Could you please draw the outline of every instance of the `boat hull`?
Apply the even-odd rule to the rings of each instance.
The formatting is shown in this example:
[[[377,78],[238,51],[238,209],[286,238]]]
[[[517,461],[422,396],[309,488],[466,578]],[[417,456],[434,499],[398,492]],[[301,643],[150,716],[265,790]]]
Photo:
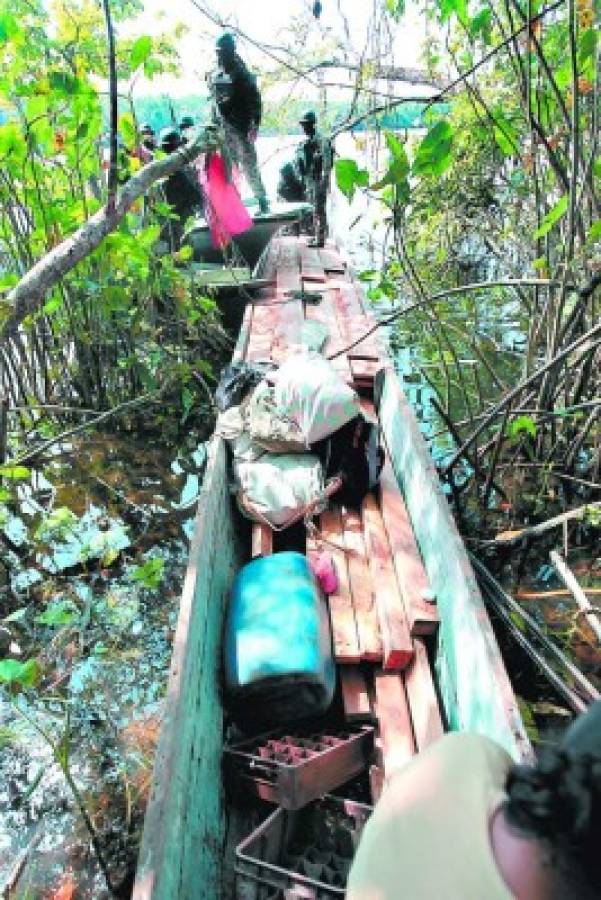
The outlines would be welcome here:
[[[250,269],[254,269],[274,235],[283,227],[300,221],[302,217],[311,212],[312,206],[302,203],[276,203],[268,214],[253,214],[253,227],[233,239],[233,243],[241,256]],[[214,264],[223,262],[224,255],[222,250],[213,246],[209,227],[205,220],[200,220],[184,235],[184,242],[193,248],[193,258],[195,262]]]
[[[153,788],[146,815],[133,900],[191,900],[198,897],[217,898],[233,896],[231,865],[225,865],[226,833],[222,776],[223,714],[221,695],[221,640],[225,607],[233,579],[246,558],[239,542],[241,522],[229,495],[225,447],[222,438],[212,438],[208,464],[199,505],[177,627],[162,731],[154,769]],[[385,363],[376,377],[374,398],[384,441],[397,483],[402,491],[431,585],[436,595],[440,621],[438,635],[433,636],[437,679],[446,723],[450,729],[480,732],[500,742],[517,761],[530,758],[531,749],[498,647],[467,554],[452,517],[431,458],[393,368]],[[245,311],[233,361],[244,359],[249,343],[253,309],[249,304]]]

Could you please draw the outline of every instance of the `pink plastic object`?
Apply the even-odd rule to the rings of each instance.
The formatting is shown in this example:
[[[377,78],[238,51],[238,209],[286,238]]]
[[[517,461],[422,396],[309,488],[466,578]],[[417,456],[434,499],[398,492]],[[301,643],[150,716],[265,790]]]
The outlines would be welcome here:
[[[199,176],[205,197],[205,216],[210,228],[213,245],[218,248],[224,248],[230,243],[231,238],[252,228],[253,222],[241,199],[236,186],[231,182],[227,180],[224,162],[220,153],[213,153],[200,160],[198,167]]]
[[[321,552],[311,558],[310,562],[312,570],[325,594],[330,595],[334,593],[338,590],[338,580],[336,571],[331,555],[325,552]]]

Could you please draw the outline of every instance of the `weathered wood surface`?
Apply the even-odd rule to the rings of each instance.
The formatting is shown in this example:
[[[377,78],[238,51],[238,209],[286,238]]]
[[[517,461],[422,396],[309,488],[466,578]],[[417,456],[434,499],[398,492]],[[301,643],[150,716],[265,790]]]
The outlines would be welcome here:
[[[426,447],[411,409],[392,368],[386,368],[378,378],[376,394],[381,425],[396,478],[402,491],[429,579],[436,596],[440,620],[436,669],[446,716],[451,730],[476,731],[497,740],[516,759],[531,757],[531,749],[508,676],[465,549],[440,484],[433,461]]]
[[[254,522],[252,526],[251,537],[251,555],[253,559],[270,555],[273,553],[273,533],[270,527],[266,524]]]
[[[342,513],[342,524],[349,576],[359,643],[361,658],[368,661],[378,661],[382,659],[383,649],[375,600],[375,592],[366,551],[361,519],[359,512],[344,509]]]
[[[345,718],[351,722],[364,721],[371,721],[374,717],[371,706],[369,693],[365,677],[358,666],[344,666],[339,669],[342,696]]]
[[[417,749],[421,751],[444,735],[444,728],[441,716],[426,647],[422,639],[414,638],[414,645],[415,654],[404,674],[406,691],[408,699]]]
[[[374,680],[375,686],[376,708],[382,745],[383,765],[386,780],[406,764],[416,752],[410,713],[402,677],[399,673],[376,673]]]
[[[439,618],[437,606],[426,598],[434,597],[414,535],[412,525],[389,460],[387,455],[380,479],[380,505],[388,539],[391,548],[396,574],[402,594],[412,636],[432,634],[438,628]]]
[[[336,572],[338,583],[338,590],[327,598],[330,613],[335,661],[339,663],[350,663],[358,661],[361,657],[346,555],[343,550],[343,535],[340,510],[335,507],[323,512],[320,518],[320,531],[325,543],[323,550],[331,555]],[[309,556],[318,554],[318,548],[315,541],[307,540]]]
[[[372,576],[383,648],[382,665],[384,669],[403,669],[413,657],[413,648],[406,613],[394,569],[389,546],[380,510],[374,496],[370,493],[364,499],[362,505],[362,516],[367,556]]]
[[[240,563],[235,551],[237,543],[232,522],[227,484],[225,447],[221,439],[213,439],[197,513],[195,529],[181,601],[170,671],[163,724],[155,762],[151,795],[146,814],[136,878],[132,896],[136,900],[189,900],[199,897],[199,884],[205,897],[220,897],[224,824],[221,769],[223,719],[220,684],[221,640],[225,602],[235,573]]]

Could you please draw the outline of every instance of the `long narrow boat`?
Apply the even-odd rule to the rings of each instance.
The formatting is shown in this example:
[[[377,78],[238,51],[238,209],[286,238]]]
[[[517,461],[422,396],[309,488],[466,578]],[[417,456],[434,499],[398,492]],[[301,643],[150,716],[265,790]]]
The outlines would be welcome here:
[[[364,407],[377,413],[387,457],[381,486],[354,512],[333,505],[329,520],[321,520],[361,549],[346,560],[339,552],[339,596],[330,598],[334,649],[345,707],[359,699],[371,706],[378,735],[371,781],[372,797],[377,795],[388,771],[437,738],[444,729],[477,731],[499,741],[516,760],[529,757],[531,750],[508,677],[463,544],[420,431],[386,353],[370,338],[338,357],[336,364],[342,375],[361,393]],[[243,893],[235,887],[233,846],[251,832],[251,821],[240,820],[240,807],[226,791],[222,769],[225,718],[221,688],[221,650],[224,615],[233,578],[250,554],[255,537],[271,540],[258,525],[251,528],[240,517],[229,496],[227,451],[222,439],[212,439],[181,603],[161,733],[133,895],[138,900],[205,898],[316,896],[275,889]],[[358,285],[332,245],[321,251],[309,249],[303,239],[280,238],[273,244],[270,262],[276,285],[269,304],[247,306],[235,354],[237,360],[270,356],[279,362],[311,319],[329,328],[328,354],[352,344],[370,322]],[[407,610],[414,656],[406,667],[394,663],[394,623],[379,616],[380,634],[373,634],[374,606],[387,603],[397,587]],[[320,293],[320,304],[291,300],[290,291]],[[358,681],[369,686],[363,698],[352,688]],[[311,542],[300,548],[311,552]]]

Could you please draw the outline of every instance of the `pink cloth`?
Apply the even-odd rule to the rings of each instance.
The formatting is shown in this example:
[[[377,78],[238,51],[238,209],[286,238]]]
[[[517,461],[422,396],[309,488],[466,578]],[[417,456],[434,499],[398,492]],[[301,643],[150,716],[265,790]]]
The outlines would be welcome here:
[[[198,166],[199,177],[205,198],[205,216],[210,228],[213,246],[224,249],[230,242],[231,238],[252,228],[253,222],[241,199],[235,184],[227,180],[223,157],[218,153],[212,153],[206,157],[200,159]]]
[[[338,590],[338,580],[336,570],[331,555],[325,552],[321,552],[311,558],[310,563],[312,570],[316,577],[324,593],[329,596]]]

